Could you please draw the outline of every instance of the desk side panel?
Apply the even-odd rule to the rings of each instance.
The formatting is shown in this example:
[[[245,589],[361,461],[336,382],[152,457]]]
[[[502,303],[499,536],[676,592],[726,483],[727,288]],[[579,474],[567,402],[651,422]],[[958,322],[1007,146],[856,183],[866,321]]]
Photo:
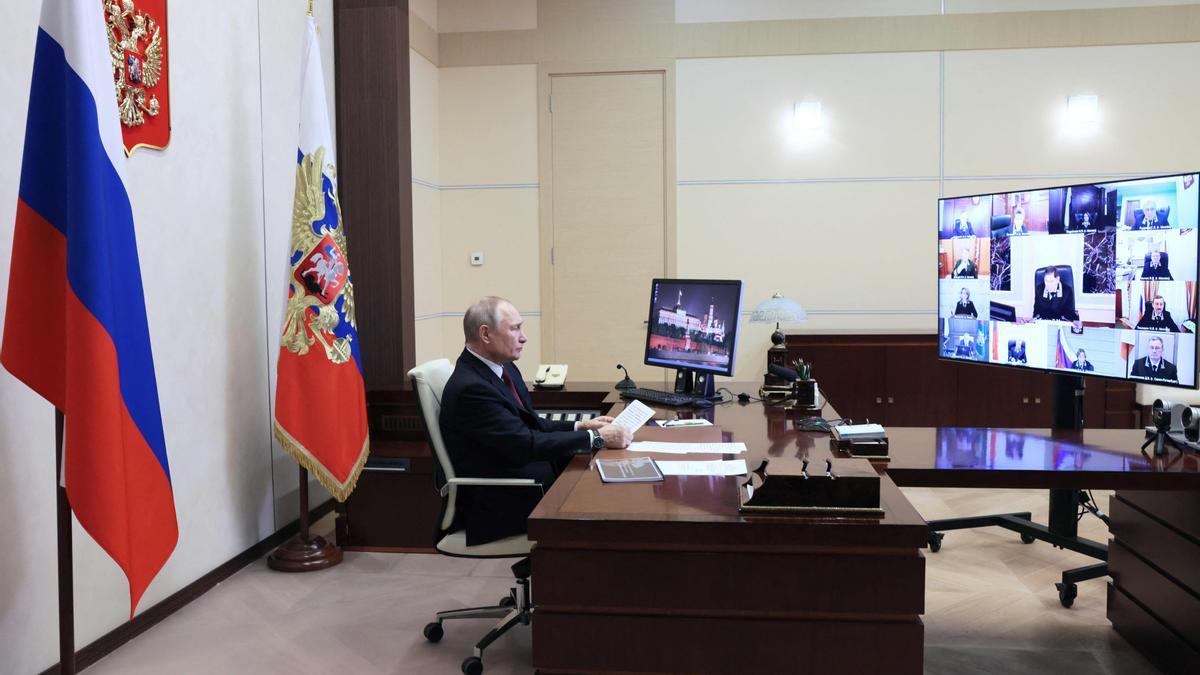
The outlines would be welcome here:
[[[654,617],[623,615],[575,615],[539,611],[533,626],[533,660],[538,672],[721,673],[851,673],[858,675],[921,675],[923,667],[923,625],[917,616],[902,622],[848,622],[829,620],[788,621],[711,618],[682,616]]]

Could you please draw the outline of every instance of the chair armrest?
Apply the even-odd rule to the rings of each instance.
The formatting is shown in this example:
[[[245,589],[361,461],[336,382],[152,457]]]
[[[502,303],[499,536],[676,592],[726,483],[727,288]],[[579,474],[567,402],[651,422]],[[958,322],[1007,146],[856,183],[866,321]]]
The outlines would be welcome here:
[[[444,497],[449,493],[449,488],[453,486],[480,486],[497,487],[528,488],[535,487],[545,492],[540,483],[532,479],[508,478],[469,478],[460,477],[451,479],[439,490],[439,494]]]
[[[522,486],[533,486],[538,484],[534,479],[504,478],[468,478],[458,477],[449,480],[446,484],[453,485],[497,486],[515,487]]]

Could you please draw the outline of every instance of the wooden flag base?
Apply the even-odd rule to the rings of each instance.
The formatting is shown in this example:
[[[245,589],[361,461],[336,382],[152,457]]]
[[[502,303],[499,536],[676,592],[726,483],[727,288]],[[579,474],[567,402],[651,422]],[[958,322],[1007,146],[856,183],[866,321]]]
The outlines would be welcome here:
[[[299,469],[299,533],[277,548],[266,559],[270,568],[282,572],[305,572],[325,569],[339,564],[344,557],[341,549],[320,536],[311,536],[309,530],[308,472],[302,465]]]
[[[320,536],[312,536],[305,539],[302,534],[297,534],[274,550],[267,558],[268,566],[272,569],[283,572],[304,572],[320,570],[334,566],[342,561],[343,553],[341,549]]]

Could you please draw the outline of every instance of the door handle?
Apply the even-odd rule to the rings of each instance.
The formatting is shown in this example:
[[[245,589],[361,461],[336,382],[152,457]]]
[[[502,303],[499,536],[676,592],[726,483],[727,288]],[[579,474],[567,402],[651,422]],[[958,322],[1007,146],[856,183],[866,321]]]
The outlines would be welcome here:
[[[888,398],[887,396],[887,401],[889,404],[893,404],[894,402],[894,398],[890,396]]]
[[[1041,401],[1040,397],[1036,397],[1035,399],[1035,403],[1040,405]]]
[[[882,397],[876,397],[874,401],[878,404],[882,403]]]
[[[1024,397],[1022,402],[1024,403],[1022,404],[1028,404],[1029,402],[1029,397]]]

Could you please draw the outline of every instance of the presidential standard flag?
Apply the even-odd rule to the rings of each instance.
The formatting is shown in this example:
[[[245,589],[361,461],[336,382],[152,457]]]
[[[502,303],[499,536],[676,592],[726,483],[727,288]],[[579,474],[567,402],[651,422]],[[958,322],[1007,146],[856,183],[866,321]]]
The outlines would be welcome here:
[[[124,571],[130,586],[131,616],[144,592],[176,546],[178,534],[130,202],[112,66],[102,9],[96,0],[44,0],[37,38],[14,231],[9,285],[0,358],[2,366],[65,414],[64,480],[69,502],[81,525]]]
[[[274,425],[275,436],[286,450],[324,485],[338,501],[344,501],[353,489],[369,452],[364,387],[356,328],[353,289],[336,186],[335,151],[329,125],[315,20],[309,15],[302,64],[299,136],[289,259],[288,293],[279,352]]]

